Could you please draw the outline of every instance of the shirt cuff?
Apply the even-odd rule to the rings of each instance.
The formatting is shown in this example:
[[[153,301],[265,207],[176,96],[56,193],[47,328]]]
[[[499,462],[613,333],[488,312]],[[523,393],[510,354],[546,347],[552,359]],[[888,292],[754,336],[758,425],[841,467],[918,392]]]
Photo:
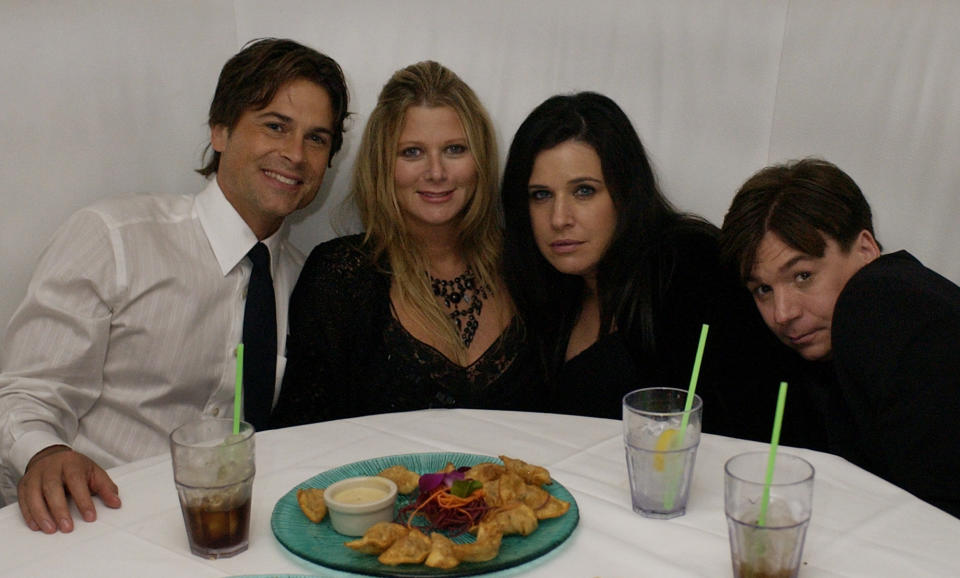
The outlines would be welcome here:
[[[11,464],[20,476],[24,474],[26,467],[29,462],[37,453],[50,446],[57,445],[72,446],[62,440],[52,432],[43,430],[34,430],[23,434],[13,445],[10,452]]]

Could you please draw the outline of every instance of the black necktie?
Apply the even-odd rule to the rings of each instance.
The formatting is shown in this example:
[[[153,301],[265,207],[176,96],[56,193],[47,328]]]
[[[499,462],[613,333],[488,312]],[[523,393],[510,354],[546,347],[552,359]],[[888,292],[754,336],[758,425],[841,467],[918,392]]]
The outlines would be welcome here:
[[[277,332],[275,294],[270,269],[270,254],[268,248],[262,243],[258,242],[247,255],[251,260],[253,267],[248,287],[243,322],[244,364],[243,387],[244,411],[245,419],[258,430],[266,429],[271,410],[275,386],[277,354]]]

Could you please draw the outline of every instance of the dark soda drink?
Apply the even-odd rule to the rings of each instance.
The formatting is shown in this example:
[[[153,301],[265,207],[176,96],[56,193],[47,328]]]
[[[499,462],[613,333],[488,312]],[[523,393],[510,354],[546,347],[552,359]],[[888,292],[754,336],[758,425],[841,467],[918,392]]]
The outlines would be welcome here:
[[[734,562],[734,574],[736,578],[794,578],[798,573],[792,568],[782,568],[774,570],[756,568],[748,564],[741,561]]]
[[[255,445],[253,428],[245,422],[234,423],[232,419],[202,419],[183,424],[172,432],[170,437],[174,479],[178,494],[190,549],[193,554],[211,559],[232,556],[248,549],[252,491],[255,472]]]
[[[195,553],[215,557],[210,552],[216,552],[218,556],[229,556],[243,550],[232,550],[241,544],[245,551],[248,542],[251,502],[248,498],[246,502],[230,510],[209,510],[204,507],[187,508],[185,514],[191,548]],[[202,552],[195,552],[198,548]]]
[[[250,523],[252,479],[231,487],[205,490],[180,488],[182,510],[191,551],[195,554],[213,559],[232,556],[247,549],[249,540],[249,529]]]

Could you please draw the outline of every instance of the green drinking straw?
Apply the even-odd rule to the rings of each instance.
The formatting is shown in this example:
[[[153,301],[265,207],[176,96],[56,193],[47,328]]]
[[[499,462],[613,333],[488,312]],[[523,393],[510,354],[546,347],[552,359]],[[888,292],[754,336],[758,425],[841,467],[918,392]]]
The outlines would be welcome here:
[[[778,447],[787,390],[787,382],[781,382],[778,397],[773,428],[763,492],[761,502],[759,515],[757,524],[762,527],[766,525],[766,518],[770,495],[770,488],[774,472],[776,453]]]
[[[702,324],[700,337],[691,376],[686,398],[685,405],[678,437],[677,446],[682,446],[685,437],[685,433],[688,425],[689,415],[694,400],[696,387],[708,332],[709,328],[709,324]],[[664,508],[668,510],[672,509],[674,504],[676,487],[674,487],[665,494],[664,504]]]
[[[240,417],[242,406],[243,363],[244,357],[244,346],[242,342],[238,344],[236,351],[236,364],[235,387],[233,423],[233,434],[239,434],[239,429]]]
[[[680,430],[680,441],[682,444],[689,418],[689,413],[692,407],[701,364],[708,332],[709,328],[709,324],[702,324],[701,332],[687,394],[685,404]]]

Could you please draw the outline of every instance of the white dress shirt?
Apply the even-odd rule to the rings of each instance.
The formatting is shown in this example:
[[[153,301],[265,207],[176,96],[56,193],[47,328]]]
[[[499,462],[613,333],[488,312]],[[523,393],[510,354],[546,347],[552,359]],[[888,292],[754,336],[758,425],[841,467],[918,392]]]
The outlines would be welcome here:
[[[41,258],[22,304],[12,316],[0,354],[0,461],[4,464],[0,489],[7,501],[15,501],[15,484],[31,457],[49,445],[66,444],[106,468],[168,451],[168,434],[178,425],[201,416],[232,416],[236,346],[241,338],[245,294],[252,266],[246,254],[258,240],[212,179],[206,189],[196,196],[138,195],[101,201],[74,214],[59,230]],[[286,241],[287,226],[263,242],[270,248],[277,302],[278,342],[277,395],[284,368],[288,301],[305,256]]]

